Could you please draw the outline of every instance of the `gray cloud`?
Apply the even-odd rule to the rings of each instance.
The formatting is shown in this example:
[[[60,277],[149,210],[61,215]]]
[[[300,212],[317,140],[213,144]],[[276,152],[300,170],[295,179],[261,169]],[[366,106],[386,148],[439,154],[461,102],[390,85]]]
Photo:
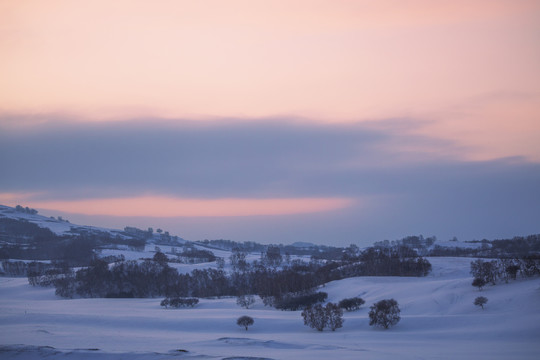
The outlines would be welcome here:
[[[217,237],[231,237],[243,240],[256,240],[257,229],[268,228],[267,237],[287,239],[298,236],[323,241],[333,235],[347,244],[357,237],[373,241],[416,233],[469,237],[507,236],[538,231],[538,216],[540,212],[540,165],[517,158],[482,162],[467,162],[457,156],[463,149],[448,141],[410,135],[408,128],[418,126],[416,121],[404,119],[367,124],[317,125],[279,119],[201,123],[187,121],[171,122],[147,119],[138,121],[111,123],[70,123],[59,121],[39,123],[28,129],[0,125],[0,165],[3,171],[0,181],[0,192],[43,192],[43,196],[59,199],[117,196],[133,196],[148,192],[186,197],[353,197],[369,204],[330,214],[305,216],[246,219],[176,219],[178,226],[197,228],[201,230],[196,238],[204,238],[205,229],[222,230],[229,233]],[[439,151],[402,151],[404,145],[420,149],[435,149]]]
[[[98,195],[106,191],[121,192],[125,195],[150,190],[183,196],[207,197],[226,196],[275,196],[356,194],[366,171],[390,163],[395,155],[385,150],[386,146],[399,140],[399,136],[388,131],[360,125],[316,126],[279,120],[258,122],[223,122],[210,125],[187,122],[173,124],[157,120],[100,124],[47,123],[35,126],[30,132],[5,130],[0,136],[0,165],[9,170],[1,180],[2,188],[13,191],[39,187],[46,191],[60,190],[71,197],[83,190]],[[426,142],[431,139],[417,139]]]

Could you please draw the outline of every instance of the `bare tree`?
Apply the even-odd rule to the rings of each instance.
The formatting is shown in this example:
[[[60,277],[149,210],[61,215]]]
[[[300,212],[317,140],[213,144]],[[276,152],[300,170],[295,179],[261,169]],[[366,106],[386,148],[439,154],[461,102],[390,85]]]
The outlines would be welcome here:
[[[249,309],[249,307],[255,303],[255,297],[252,295],[241,295],[237,297],[237,302],[236,300],[237,305],[238,305],[247,309]]]
[[[339,307],[344,309],[348,311],[354,311],[359,309],[365,302],[362,298],[356,297],[352,298],[348,298],[341,300],[338,304]]]
[[[323,331],[325,327],[329,327],[333,331],[343,326],[343,311],[337,304],[329,303],[324,307],[320,304],[306,308],[302,313],[302,317],[304,318],[304,324],[319,331]]]
[[[400,320],[400,311],[399,306],[396,300],[392,299],[385,299],[387,300],[382,300],[376,303],[372,306],[370,308],[369,316],[370,320],[369,325],[372,326],[372,325],[381,326],[387,329],[391,326],[396,325]]]
[[[486,281],[484,279],[480,278],[475,278],[472,283],[472,286],[479,287],[477,288],[481,291],[484,286],[486,285]]]
[[[319,331],[323,331],[323,330],[327,323],[327,320],[324,308],[321,304],[317,304],[317,305],[306,308],[301,314],[304,319],[304,324]]]
[[[474,305],[479,306],[483,309],[484,309],[484,305],[488,302],[488,299],[486,297],[480,296],[474,299]]]
[[[343,319],[343,310],[337,305],[332,303],[328,303],[325,308],[325,313],[327,320],[327,324],[331,331],[335,331],[337,328],[341,328],[343,325],[344,320]]]
[[[248,316],[241,316],[241,317],[237,319],[237,325],[245,328],[246,332],[248,329],[248,327],[254,324],[254,319]]]

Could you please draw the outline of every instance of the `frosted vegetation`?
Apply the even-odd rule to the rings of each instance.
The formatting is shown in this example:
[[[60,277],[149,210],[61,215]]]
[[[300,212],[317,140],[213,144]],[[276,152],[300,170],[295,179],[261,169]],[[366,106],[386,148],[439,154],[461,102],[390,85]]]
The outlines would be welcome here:
[[[433,251],[444,252],[434,238],[410,237],[398,242],[382,242],[368,249],[319,247],[305,242],[285,253],[286,246],[264,246],[254,243],[240,244],[224,240],[193,243],[156,230],[110,230],[72,225],[66,233],[65,220],[43,218],[31,210],[2,207],[0,213],[3,257],[0,282],[0,358],[5,359],[150,359],[177,358],[220,359],[396,359],[447,359],[464,358],[487,359],[537,359],[540,352],[540,263],[535,249],[537,236],[517,239],[512,247],[509,241],[468,243],[463,248],[471,255],[498,255],[493,257],[468,257],[434,256]],[[91,239],[91,258],[36,259],[12,254],[33,254],[32,245],[41,242],[45,233],[50,245],[65,252],[76,242]],[[43,229],[56,228],[52,235],[35,228],[31,224]],[[461,253],[460,246],[443,249]]]

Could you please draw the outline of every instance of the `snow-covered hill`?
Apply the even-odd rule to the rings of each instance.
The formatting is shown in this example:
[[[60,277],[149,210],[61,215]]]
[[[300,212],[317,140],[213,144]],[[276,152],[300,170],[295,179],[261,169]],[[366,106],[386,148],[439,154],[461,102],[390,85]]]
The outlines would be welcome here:
[[[73,224],[61,218],[48,217],[37,214],[28,213],[21,211],[17,211],[11,207],[0,205],[0,218],[4,217],[5,218],[20,220],[25,220],[35,224],[43,228],[48,228],[54,233],[61,236],[64,235],[70,235],[76,232],[84,231],[91,232],[99,232],[108,233],[112,236],[120,235],[121,236],[125,236],[122,230],[117,230],[91,226]]]
[[[535,278],[488,286],[481,292],[471,286],[470,258],[429,258],[434,270],[426,277],[355,277],[328,283],[320,290],[329,293],[328,301],[337,302],[345,298],[360,296],[367,304],[357,312],[344,313],[345,326],[334,332],[318,332],[304,325],[299,311],[281,311],[265,307],[259,299],[253,308],[247,310],[236,306],[236,298],[204,299],[193,309],[165,309],[160,306],[161,299],[65,299],[55,296],[53,288],[30,287],[26,278],[0,277],[0,359],[156,359],[177,358],[220,359],[454,359],[537,359],[540,354],[540,280]],[[68,235],[83,231],[130,237],[125,231],[75,225],[59,220],[0,206],[0,218],[23,219],[49,229],[59,235]],[[368,307],[378,300],[395,298],[400,303],[402,320],[390,330],[374,329],[368,325]],[[155,234],[146,245],[137,250],[126,247],[101,248],[99,256],[122,255],[128,260],[151,258],[158,249],[172,258],[175,245],[158,242],[161,235]],[[169,263],[181,273],[217,266],[216,262],[194,264]],[[228,259],[232,252],[204,246],[200,243],[187,242],[190,246],[211,251],[218,257]],[[256,322],[247,332],[235,324],[240,315],[250,315]],[[489,298],[485,311],[472,304],[477,295]],[[260,259],[260,252],[246,255],[249,262]]]
[[[481,292],[471,286],[469,271],[470,258],[432,258],[433,272],[425,278],[377,277],[356,277],[328,283],[322,290],[329,294],[329,301],[338,301],[344,297],[361,296],[367,304],[357,312],[345,313],[344,327],[334,332],[326,331],[321,333],[304,326],[299,312],[281,311],[264,307],[260,300],[249,310],[238,307],[234,298],[204,299],[193,309],[162,309],[159,304],[161,299],[79,299],[67,300],[56,297],[53,289],[30,287],[25,278],[0,278],[0,358],[5,359],[147,359],[186,358],[209,359],[250,359],[254,358],[287,359],[538,359],[540,351],[540,282],[537,278],[530,280],[519,280],[487,287]],[[374,329],[368,325],[368,306],[384,298],[394,298],[400,303],[402,321],[388,330]],[[235,321],[241,314],[255,318],[255,323],[247,332],[236,325]],[[481,295],[489,299],[485,310],[473,305],[474,298]]]
[[[135,232],[126,231],[129,227],[123,230],[117,229],[111,229],[93,226],[73,224],[59,217],[47,217],[34,213],[22,211],[17,211],[15,208],[3,205],[0,205],[0,219],[5,218],[17,220],[23,220],[38,225],[39,227],[48,229],[58,236],[65,236],[81,234],[93,234],[99,236],[109,236],[113,238],[129,239],[140,238],[140,233],[144,233],[144,231],[134,228]],[[166,243],[180,245],[186,243],[187,241],[177,236],[170,236],[167,234],[153,233],[145,239],[148,244],[159,244]]]

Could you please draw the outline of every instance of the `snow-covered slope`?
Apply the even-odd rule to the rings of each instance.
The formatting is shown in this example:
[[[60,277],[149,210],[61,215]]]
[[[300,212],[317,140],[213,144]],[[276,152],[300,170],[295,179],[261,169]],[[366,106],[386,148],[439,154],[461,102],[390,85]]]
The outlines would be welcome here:
[[[326,331],[321,333],[304,326],[300,313],[265,308],[259,300],[254,308],[246,310],[237,306],[234,298],[216,299],[202,299],[195,309],[166,310],[159,306],[160,299],[80,299],[68,300],[57,298],[53,289],[30,287],[23,278],[0,278],[0,342],[5,346],[0,348],[0,358],[5,359],[121,359],[163,359],[167,358],[230,359],[264,358],[277,359],[539,359],[540,348],[540,279],[520,280],[488,287],[481,292],[471,286],[469,268],[470,258],[432,258],[433,272],[426,278],[360,277],[331,282],[321,289],[329,294],[329,301],[338,301],[345,297],[360,296],[366,300],[366,305],[357,312],[345,313],[344,327],[334,332]],[[368,308],[374,301],[393,297],[400,303],[402,321],[390,330],[374,329],[368,325]],[[250,315],[256,322],[247,332],[235,324],[240,315]],[[474,298],[481,295],[489,299],[485,310],[473,305]]]
[[[91,226],[71,224],[70,222],[56,218],[43,216],[38,214],[34,214],[18,211],[11,207],[0,205],[0,218],[3,217],[13,219],[22,219],[35,224],[43,228],[47,228],[57,235],[68,235],[73,233],[73,230],[85,230],[89,232],[101,232],[108,233],[113,236],[122,235],[123,231],[119,230],[109,229]]]
[[[37,225],[42,228],[47,228],[57,235],[61,236],[66,235],[74,235],[83,233],[88,234],[94,234],[98,236],[108,235],[112,238],[118,238],[126,240],[136,238],[138,236],[123,230],[115,229],[111,229],[93,226],[73,224],[68,221],[61,218],[48,217],[37,214],[34,214],[22,211],[18,211],[14,208],[2,205],[0,205],[0,218],[6,218],[18,220],[24,220]],[[176,236],[172,236],[155,233],[145,240],[149,244],[159,244],[166,243],[180,245],[190,242]]]

